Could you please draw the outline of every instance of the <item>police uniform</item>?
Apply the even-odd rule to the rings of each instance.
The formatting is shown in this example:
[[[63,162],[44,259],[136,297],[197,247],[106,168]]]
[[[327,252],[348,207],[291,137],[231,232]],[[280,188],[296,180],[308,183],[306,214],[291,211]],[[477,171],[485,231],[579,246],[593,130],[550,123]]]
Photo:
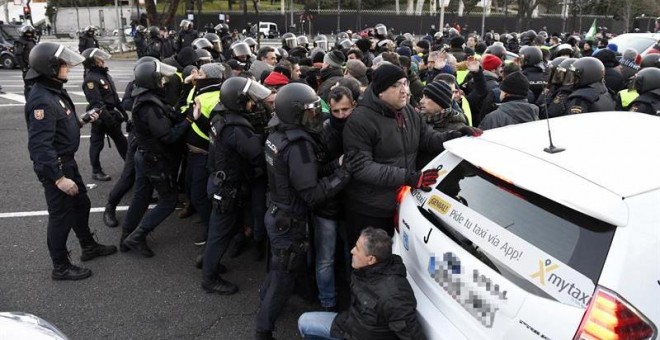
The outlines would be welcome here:
[[[590,112],[610,111],[615,110],[615,104],[614,100],[603,83],[601,82],[596,82],[580,88],[574,89],[572,93],[567,98],[566,106],[568,114],[576,114]]]
[[[210,174],[208,178],[208,194],[212,198],[213,206],[208,226],[208,234],[203,263],[203,282],[207,284],[215,281],[217,274],[217,266],[228,247],[231,240],[239,229],[239,219],[242,214],[241,206],[247,203],[246,189],[258,182],[263,182],[265,178],[265,165],[263,153],[263,136],[256,133],[248,120],[241,114],[229,110],[216,115],[213,121],[209,151],[208,169]],[[263,219],[265,208],[260,211],[253,211],[255,218]],[[261,196],[262,203],[265,207],[265,197]]]
[[[550,100],[546,102],[547,108],[547,117],[552,118],[562,116],[567,114],[566,102],[568,98],[572,91],[572,86],[563,86],[558,88],[555,92],[550,95]],[[546,118],[544,114],[543,116],[539,115],[541,119]],[[541,111],[545,108],[540,107]]]
[[[138,59],[143,57],[145,54],[147,37],[146,37],[144,32],[138,31],[136,31],[134,36],[133,38],[134,42],[135,42],[137,55]]]
[[[14,43],[14,51],[17,63],[22,72],[22,77],[24,81],[24,96],[27,101],[30,89],[33,84],[33,80],[26,80],[25,77],[30,65],[29,64],[29,55],[31,50],[35,47],[37,43],[34,37],[28,37],[23,34]]]
[[[118,151],[121,157],[125,160],[127,151],[128,142],[121,129],[121,123],[128,120],[128,116],[123,109],[112,78],[108,73],[108,69],[95,66],[91,66],[87,71],[84,78],[84,82],[82,87],[88,102],[87,110],[94,108],[101,109],[100,119],[92,124],[89,153],[91,165],[95,174],[102,173],[102,168],[100,162],[100,154],[104,146],[104,141],[106,134],[113,140]]]
[[[525,67],[522,71],[529,81],[529,87],[532,92],[534,96],[533,100],[530,100],[530,103],[536,103],[536,102],[546,86],[547,86],[547,77],[546,73],[537,67]]]
[[[98,48],[99,46],[98,42],[94,36],[94,34],[85,33],[79,37],[79,52],[81,53],[85,50],[89,48]]]
[[[646,92],[638,96],[630,105],[630,111],[647,113],[648,114],[660,116],[660,89],[656,89],[651,91]]]
[[[131,249],[146,257],[150,257],[154,255],[146,244],[146,236],[174,211],[177,201],[177,190],[175,184],[175,177],[178,165],[177,159],[177,150],[172,147],[187,130],[192,122],[190,117],[177,123],[173,108],[166,103],[165,97],[166,92],[157,79],[156,75],[167,68],[172,69],[169,77],[173,77],[175,69],[159,62],[148,62],[137,65],[135,70],[136,76],[133,93],[136,95],[132,112],[134,127],[138,148],[135,157],[136,178],[135,183],[135,192],[124,221],[120,249],[124,251]],[[158,193],[159,199],[155,208],[146,213],[154,188]],[[144,84],[148,84],[149,88],[145,88]]]

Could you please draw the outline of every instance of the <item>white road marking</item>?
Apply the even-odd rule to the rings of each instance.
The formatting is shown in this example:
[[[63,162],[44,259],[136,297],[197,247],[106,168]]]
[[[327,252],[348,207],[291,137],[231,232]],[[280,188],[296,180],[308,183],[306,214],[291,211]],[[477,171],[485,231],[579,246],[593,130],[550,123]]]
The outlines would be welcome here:
[[[16,212],[0,213],[0,218],[8,218],[27,217],[44,216],[48,216],[48,210],[43,210],[41,211],[34,211]],[[91,208],[90,213],[102,213],[105,211],[105,207],[94,207],[96,208]],[[129,207],[127,206],[117,206],[116,211],[127,211]],[[153,209],[156,205],[151,203],[148,208]]]
[[[3,93],[5,94],[0,94],[0,98],[3,98],[11,100],[16,101],[23,104],[26,102],[24,96],[19,94],[11,93]]]

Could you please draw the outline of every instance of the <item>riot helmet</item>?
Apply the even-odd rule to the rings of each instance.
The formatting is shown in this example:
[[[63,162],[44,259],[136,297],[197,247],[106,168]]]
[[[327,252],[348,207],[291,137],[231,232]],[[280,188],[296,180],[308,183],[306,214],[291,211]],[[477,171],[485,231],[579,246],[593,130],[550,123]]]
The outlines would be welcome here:
[[[521,67],[525,67],[532,66],[540,67],[543,62],[543,54],[540,48],[536,46],[524,46],[519,49],[519,54],[521,61]]]
[[[32,25],[28,24],[21,26],[18,30],[19,34],[24,37],[28,38],[32,38],[34,35],[36,31],[34,27]]]
[[[603,81],[605,72],[605,67],[601,61],[593,57],[584,57],[575,61],[569,68],[564,80],[565,85],[573,84],[574,85],[580,87]]]
[[[275,109],[277,117],[281,122],[299,126],[308,131],[313,132],[318,132],[322,127],[323,121],[323,117],[317,110],[320,103],[320,99],[311,87],[302,83],[290,83],[280,88],[275,99]]]
[[[640,64],[640,68],[642,69],[652,67],[660,68],[660,54],[658,53],[651,53],[653,54],[648,54],[644,56]]]
[[[156,38],[160,36],[160,30],[158,26],[150,26],[149,29],[149,34],[150,38]]]
[[[256,40],[250,37],[248,37],[243,40],[244,44],[245,42],[249,47],[249,49],[253,52],[255,52],[258,44]]]
[[[89,36],[94,36],[96,32],[96,27],[89,25],[91,26],[87,26],[84,30],[85,34]]]
[[[323,50],[323,51],[327,51],[328,49],[328,41],[326,36],[324,35],[319,35],[314,39],[314,43],[315,47],[317,47]]]
[[[85,50],[81,54],[85,59],[82,64],[87,68],[90,68],[97,65],[97,60],[104,62],[111,58],[110,54],[98,48],[89,48]]]
[[[251,100],[256,103],[265,99],[271,94],[271,90],[255,81],[251,79],[243,77],[230,77],[222,85],[220,90],[221,94],[221,103],[228,109],[237,112],[241,112],[245,111],[245,106],[248,101]]]
[[[169,81],[169,77],[174,76],[177,70],[175,67],[168,65],[157,60],[155,61],[148,61],[142,62],[135,67],[134,72],[135,79],[134,81],[134,85],[145,89],[156,90],[163,89],[164,85]]]
[[[633,88],[640,94],[641,94],[658,89],[660,89],[660,68],[650,67],[652,68],[645,68],[639,71],[634,78],[633,83]]]
[[[309,43],[307,36],[303,35],[301,35],[297,37],[297,40],[298,46],[302,46],[306,48]]]
[[[82,55],[68,48],[63,45],[51,42],[43,42],[38,44],[30,51],[29,58],[29,63],[31,66],[26,75],[25,80],[31,80],[43,76],[49,78],[57,78],[61,65],[66,65],[69,67],[73,67],[83,62],[85,59]]]
[[[191,46],[195,49],[213,49],[213,45],[210,41],[205,38],[197,38],[192,41]]]
[[[350,39],[344,39],[340,41],[338,41],[337,46],[340,49],[350,49],[353,45],[353,41]]]
[[[289,54],[288,54],[287,50],[282,47],[277,47],[274,52],[275,52],[278,61],[283,58],[288,58]]]
[[[569,44],[564,43],[559,45],[555,48],[554,53],[555,58],[563,56],[570,57],[574,56],[573,55],[573,47]]]
[[[213,33],[208,33],[204,35],[204,38],[208,40],[213,45],[212,49],[219,53],[222,52],[222,43],[220,38],[217,34]]]
[[[374,31],[376,35],[381,36],[386,36],[387,34],[387,27],[383,24],[378,24],[374,27]]]
[[[211,53],[207,50],[203,49],[196,49],[195,52],[197,54],[198,58],[197,65],[201,65],[209,63],[211,63],[213,60]]]
[[[562,62],[569,58],[562,56],[563,57],[558,57],[552,60],[549,65],[548,82],[554,85],[562,85],[564,77],[566,72],[566,68],[561,67]]]
[[[299,44],[298,43],[297,39],[294,33],[289,32],[282,35],[281,43],[283,48],[290,49],[295,47]]]
[[[146,27],[142,25],[138,25],[136,28],[136,31],[141,33],[145,33],[147,31]]]
[[[179,27],[184,30],[191,28],[192,24],[192,22],[188,20],[184,19],[182,20],[181,21]]]
[[[344,32],[339,32],[336,37],[336,41],[340,41],[346,39],[350,39],[350,35],[348,33]]]
[[[250,48],[248,44],[244,42],[237,42],[233,44],[232,44],[230,48],[231,48],[232,52],[235,57],[246,56],[250,56],[251,52]]]
[[[494,55],[498,57],[503,61],[506,59],[507,52],[505,47],[501,45],[497,44],[494,44],[490,46],[485,50],[485,53]]]
[[[220,34],[225,34],[229,32],[229,27],[228,25],[224,23],[220,23],[214,27],[215,31],[219,33]]]

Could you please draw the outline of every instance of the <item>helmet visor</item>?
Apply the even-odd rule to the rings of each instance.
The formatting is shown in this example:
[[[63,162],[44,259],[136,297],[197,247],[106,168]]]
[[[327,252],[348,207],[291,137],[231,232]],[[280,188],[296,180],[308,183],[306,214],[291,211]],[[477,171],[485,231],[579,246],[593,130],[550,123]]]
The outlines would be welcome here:
[[[563,84],[564,80],[566,76],[567,72],[566,68],[564,68],[559,66],[551,70],[552,74],[549,79],[552,84],[554,84],[558,85]]]
[[[377,25],[375,29],[376,33],[376,34],[381,35],[385,35],[387,34],[387,30],[386,26],[382,25]]]
[[[80,64],[86,59],[82,55],[70,49],[65,47],[64,45],[60,45],[54,56],[61,61],[65,63],[70,67],[72,67]]]
[[[97,58],[102,60],[105,61],[109,60],[111,57],[112,56],[108,53],[100,49],[96,48],[91,52],[89,57]]]
[[[324,40],[318,40],[320,41],[316,41],[316,46],[325,51],[326,51],[328,46],[328,42]]]
[[[289,37],[284,39],[284,46],[288,47],[289,48],[293,48],[298,46],[298,42],[296,37]]]
[[[213,46],[209,40],[205,38],[196,38],[192,43],[192,44],[195,48],[196,49],[202,49],[213,48]]]
[[[170,65],[168,65],[158,61],[157,63],[156,61],[156,72],[161,74],[161,75],[165,77],[169,77],[174,76],[177,70],[176,68]]]
[[[297,39],[298,44],[301,45],[305,45],[309,43],[307,36],[298,36]]]
[[[303,113],[302,121],[301,123],[304,129],[308,131],[313,133],[317,133],[321,131],[323,127],[323,116],[317,109],[320,99],[312,103],[307,104],[304,106],[312,105],[312,107],[307,108]]]
[[[241,93],[248,95],[253,102],[258,102],[263,100],[267,98],[271,94],[271,90],[263,85],[256,82],[250,79],[249,78],[246,84]]]
[[[246,56],[251,54],[251,51],[249,46],[245,43],[238,43],[231,47],[231,48],[235,56]]]
[[[574,70],[570,69],[568,69],[565,73],[563,80],[562,85],[567,86],[569,86],[574,85],[577,80]]]

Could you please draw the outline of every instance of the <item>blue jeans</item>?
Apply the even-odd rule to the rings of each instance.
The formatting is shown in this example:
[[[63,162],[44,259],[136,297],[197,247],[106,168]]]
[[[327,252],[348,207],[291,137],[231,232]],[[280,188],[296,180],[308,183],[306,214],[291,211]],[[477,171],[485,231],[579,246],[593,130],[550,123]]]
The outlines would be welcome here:
[[[314,243],[316,255],[315,269],[317,284],[319,292],[319,300],[322,307],[332,307],[336,306],[335,278],[334,270],[335,248],[336,241],[339,225],[338,221],[314,215],[313,219],[314,227]]]
[[[201,220],[202,225],[206,227],[209,223],[209,217],[211,213],[212,205],[207,192],[207,183],[209,176],[206,166],[208,156],[206,154],[202,154],[189,152],[186,165],[186,185],[192,206],[195,208]]]
[[[301,335],[304,339],[328,339],[332,340],[337,338],[331,336],[330,332],[332,324],[337,314],[333,312],[308,312],[301,315],[298,320],[298,328]]]

